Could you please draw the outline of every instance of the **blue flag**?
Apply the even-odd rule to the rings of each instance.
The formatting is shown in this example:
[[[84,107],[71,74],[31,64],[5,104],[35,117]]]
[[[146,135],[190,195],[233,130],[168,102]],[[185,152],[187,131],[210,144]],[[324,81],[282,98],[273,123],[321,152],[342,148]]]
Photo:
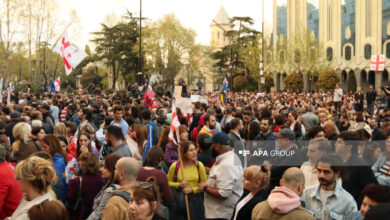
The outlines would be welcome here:
[[[226,78],[225,78],[223,82],[223,88],[221,96],[221,101],[222,103],[226,103],[227,95],[229,91],[228,86],[228,82]]]

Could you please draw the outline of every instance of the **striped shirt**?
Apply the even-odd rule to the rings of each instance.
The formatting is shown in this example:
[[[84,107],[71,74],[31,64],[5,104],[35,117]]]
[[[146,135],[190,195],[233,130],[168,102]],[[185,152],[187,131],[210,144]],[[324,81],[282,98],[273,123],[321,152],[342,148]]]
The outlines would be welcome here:
[[[390,174],[390,161],[388,160],[380,167],[379,172],[385,175],[385,176],[389,176]]]
[[[67,108],[66,107],[61,111],[60,118],[61,123],[62,122],[66,120],[66,112]]]

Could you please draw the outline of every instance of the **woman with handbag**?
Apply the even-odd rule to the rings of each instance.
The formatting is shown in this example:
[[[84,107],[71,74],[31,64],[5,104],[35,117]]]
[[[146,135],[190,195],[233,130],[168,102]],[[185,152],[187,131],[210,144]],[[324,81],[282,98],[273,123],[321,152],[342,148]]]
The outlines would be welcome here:
[[[102,179],[99,173],[99,168],[100,164],[98,159],[94,153],[90,152],[85,152],[80,155],[80,170],[82,174],[81,176],[77,177],[76,176],[69,181],[67,189],[67,196],[68,206],[70,210],[70,219],[77,219],[81,220],[88,217],[92,211],[93,204],[95,196],[98,194],[103,184]]]
[[[168,181],[172,191],[173,198],[170,216],[173,219],[187,219],[186,205],[187,203],[191,219],[204,219],[205,216],[204,209],[203,195],[198,188],[198,184],[201,182],[207,182],[206,172],[203,164],[197,160],[197,151],[194,143],[190,141],[182,141],[179,145],[179,155],[181,159],[171,165],[168,174]],[[188,203],[185,200],[185,194],[188,198]]]
[[[105,207],[108,201],[112,196],[112,191],[120,187],[116,184],[114,182],[114,177],[115,167],[117,162],[120,158],[121,157],[117,154],[113,153],[108,155],[104,158],[103,165],[104,166],[100,169],[102,174],[102,177],[107,180],[107,183],[100,191],[96,196],[94,200],[92,213],[89,215],[88,220],[100,220],[102,216]]]

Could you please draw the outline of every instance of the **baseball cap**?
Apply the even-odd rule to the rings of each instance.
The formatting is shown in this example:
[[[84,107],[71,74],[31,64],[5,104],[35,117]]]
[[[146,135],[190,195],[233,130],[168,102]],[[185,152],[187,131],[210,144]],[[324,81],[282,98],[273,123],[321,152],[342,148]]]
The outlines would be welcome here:
[[[295,138],[295,134],[291,129],[287,128],[285,128],[281,129],[278,133],[273,134],[276,136],[274,137],[283,138],[289,138],[290,140],[294,140]]]
[[[223,132],[218,132],[214,134],[213,133],[212,137],[208,138],[205,139],[204,142],[209,144],[213,143],[217,143],[221,145],[229,145],[229,139],[227,134]]]

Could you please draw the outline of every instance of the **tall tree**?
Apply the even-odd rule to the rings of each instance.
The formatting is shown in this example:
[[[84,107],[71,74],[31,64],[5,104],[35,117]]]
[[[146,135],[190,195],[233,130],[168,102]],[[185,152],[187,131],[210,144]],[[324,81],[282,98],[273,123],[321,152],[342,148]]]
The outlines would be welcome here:
[[[197,53],[195,47],[195,32],[191,29],[183,27],[179,20],[172,14],[168,14],[159,20],[153,23],[148,27],[145,28],[146,35],[144,39],[145,43],[144,50],[147,55],[146,58],[151,72],[155,72],[162,75],[164,81],[169,85],[173,84],[176,76],[182,71],[184,66],[187,65],[194,67],[196,60],[189,61],[191,54]]]
[[[96,45],[96,59],[104,62],[108,66],[112,69],[112,79],[113,81],[112,88],[115,89],[116,83],[121,73],[123,77],[126,73],[131,74],[135,74],[137,67],[137,62],[138,58],[133,48],[137,41],[138,35],[138,26],[137,19],[133,17],[132,13],[128,11],[124,17],[124,21],[117,24],[111,27],[105,24],[101,24],[103,30],[93,33],[96,37],[92,40]]]

